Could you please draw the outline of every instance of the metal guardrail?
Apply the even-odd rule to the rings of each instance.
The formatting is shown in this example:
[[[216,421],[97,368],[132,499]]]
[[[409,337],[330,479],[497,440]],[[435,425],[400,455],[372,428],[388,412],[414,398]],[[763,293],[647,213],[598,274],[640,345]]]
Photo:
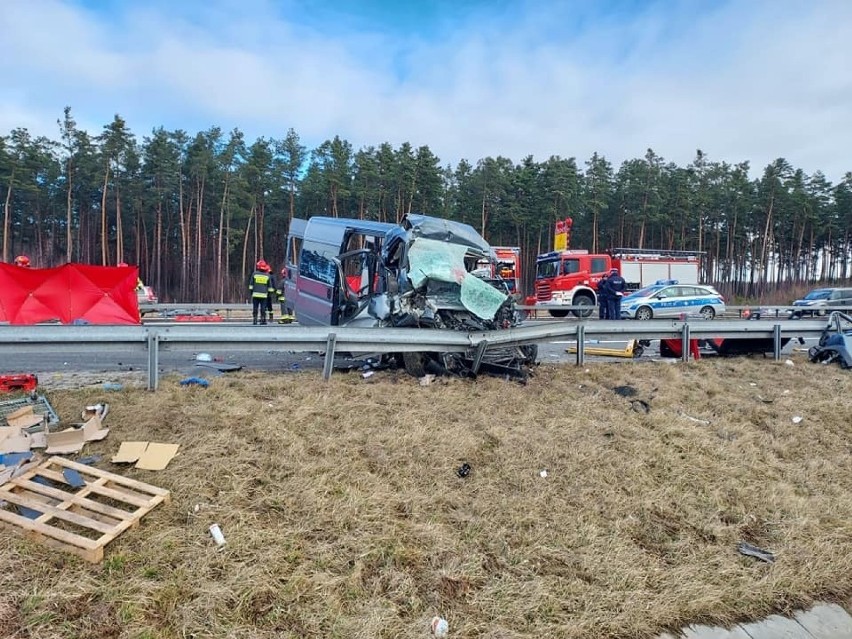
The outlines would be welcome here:
[[[822,307],[818,309],[813,309],[806,307],[787,305],[770,305],[755,304],[739,306],[726,306],[725,317],[743,317],[745,311],[752,313],[760,312],[761,319],[784,319],[795,313],[802,313],[806,314],[817,313],[826,317],[835,311],[848,313],[852,310],[848,306],[842,307]],[[151,313],[165,313],[181,311],[191,312],[195,311],[211,313],[218,312],[224,312],[225,319],[230,319],[232,313],[241,311],[250,313],[252,305],[244,303],[213,303],[161,304],[140,304],[140,310],[146,314]],[[559,311],[570,313],[568,319],[576,319],[570,312],[575,311],[583,311],[597,316],[598,306],[542,305],[516,305],[517,310],[538,313],[546,313],[550,311]]]
[[[0,326],[0,353],[27,350],[46,352],[61,350],[68,352],[110,351],[147,353],[147,382],[149,390],[157,390],[160,351],[187,351],[228,348],[247,351],[257,351],[274,349],[299,352],[320,352],[325,354],[323,375],[327,380],[331,375],[335,353],[456,352],[544,342],[559,338],[570,338],[577,341],[576,364],[584,364],[584,341],[591,338],[682,339],[684,361],[689,357],[689,339],[714,338],[770,338],[774,340],[774,358],[780,359],[782,337],[818,337],[835,317],[828,320],[801,320],[778,322],[745,320],[695,321],[652,320],[644,322],[625,321],[557,322],[500,330],[468,333],[450,330],[435,330],[322,327],[274,326],[259,330],[253,327],[240,328],[223,324],[176,324],[164,326],[54,325]]]

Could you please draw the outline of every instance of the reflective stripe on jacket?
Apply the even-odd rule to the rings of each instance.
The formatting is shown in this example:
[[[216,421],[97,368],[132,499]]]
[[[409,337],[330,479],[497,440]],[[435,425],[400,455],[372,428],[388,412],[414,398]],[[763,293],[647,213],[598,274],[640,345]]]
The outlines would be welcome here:
[[[250,280],[249,289],[252,293],[252,298],[267,298],[270,289],[274,289],[274,283],[270,274],[262,271],[255,271]]]

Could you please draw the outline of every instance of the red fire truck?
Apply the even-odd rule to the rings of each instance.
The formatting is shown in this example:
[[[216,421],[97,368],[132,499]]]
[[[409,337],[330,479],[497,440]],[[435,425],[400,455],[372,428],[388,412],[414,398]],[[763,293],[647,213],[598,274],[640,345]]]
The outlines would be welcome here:
[[[687,283],[699,283],[700,253],[683,251],[666,251],[654,249],[613,249],[604,253],[591,254],[586,250],[569,250],[572,219],[557,222],[553,251],[538,256],[536,261],[535,304],[545,306],[565,306],[588,307],[570,311],[577,317],[589,317],[597,303],[597,287],[600,280],[615,267],[625,280],[629,291],[634,291],[662,279],[675,279]],[[570,310],[549,308],[549,313],[555,317],[566,317]]]
[[[522,290],[520,283],[521,266],[520,255],[521,249],[517,247],[496,246],[491,248],[497,261],[496,263],[485,260],[477,264],[478,269],[482,269],[487,277],[495,279],[500,278],[505,282],[510,294],[520,293]]]

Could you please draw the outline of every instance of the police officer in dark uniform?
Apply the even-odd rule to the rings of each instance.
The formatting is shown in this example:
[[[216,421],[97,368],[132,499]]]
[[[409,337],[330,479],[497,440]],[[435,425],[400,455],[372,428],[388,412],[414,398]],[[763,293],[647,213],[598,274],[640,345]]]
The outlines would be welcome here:
[[[607,278],[605,287],[608,293],[608,319],[621,320],[621,301],[626,289],[626,282],[616,268],[612,268]]]
[[[608,275],[604,275],[598,282],[597,289],[599,312],[599,319],[603,320],[609,318],[609,292],[607,286]]]

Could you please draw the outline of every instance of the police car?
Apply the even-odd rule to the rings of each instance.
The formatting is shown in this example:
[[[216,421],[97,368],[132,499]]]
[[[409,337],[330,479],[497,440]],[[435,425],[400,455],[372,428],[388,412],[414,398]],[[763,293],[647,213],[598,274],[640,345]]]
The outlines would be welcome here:
[[[655,284],[635,292],[623,298],[621,305],[621,318],[644,320],[655,318],[697,314],[706,319],[713,319],[716,315],[725,312],[725,301],[721,294],[709,285],[681,284],[676,280],[658,280]]]

